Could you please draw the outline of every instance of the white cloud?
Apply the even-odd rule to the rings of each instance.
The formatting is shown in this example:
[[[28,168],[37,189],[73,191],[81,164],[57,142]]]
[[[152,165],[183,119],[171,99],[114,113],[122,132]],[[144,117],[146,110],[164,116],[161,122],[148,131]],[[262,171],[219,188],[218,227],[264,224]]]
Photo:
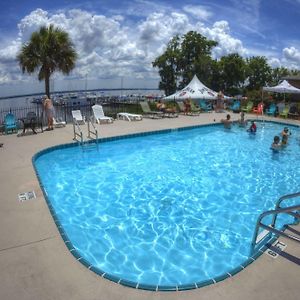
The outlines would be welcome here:
[[[36,76],[22,75],[16,60],[16,56],[22,44],[28,41],[32,32],[38,30],[39,26],[53,24],[68,32],[78,53],[78,59],[76,67],[69,78],[83,78],[87,76],[96,80],[100,78],[117,78],[129,76],[133,78],[144,78],[149,81],[158,78],[157,70],[152,67],[152,63],[156,57],[162,53],[170,39],[177,34],[182,35],[191,30],[199,32],[208,38],[217,41],[218,45],[213,51],[214,59],[232,53],[238,53],[243,56],[253,53],[254,49],[246,49],[241,41],[233,36],[228,22],[220,19],[211,26],[207,26],[202,21],[212,17],[212,13],[204,7],[187,5],[183,7],[183,11],[168,10],[161,6],[154,10],[155,6],[150,2],[139,0],[140,8],[136,11],[130,11],[141,15],[136,21],[117,11],[110,17],[77,9],[73,9],[66,11],[62,10],[52,13],[39,9],[33,11],[19,22],[18,27],[19,31],[17,36],[8,41],[4,41],[0,50],[0,84],[12,81],[27,80],[36,80]],[[275,66],[280,64],[287,65],[300,65],[300,52],[295,48],[291,47],[283,49],[283,58],[277,58],[274,50],[268,60]],[[147,8],[147,16],[142,15],[141,7],[145,4]],[[60,79],[64,78],[62,74],[55,72],[55,78]],[[192,14],[198,16],[198,22],[188,16]],[[255,6],[259,6],[258,1]]]
[[[272,57],[268,59],[268,64],[273,68],[278,68],[282,66],[282,64],[280,60],[280,59]]]
[[[299,67],[300,63],[300,51],[294,47],[289,47],[291,48],[284,48],[283,51],[283,55],[286,60],[291,62],[294,63],[298,64]]]
[[[183,7],[183,11],[184,11],[190,14],[196,18],[207,21],[213,14],[210,10],[210,9],[204,6],[198,5],[187,5]]]
[[[210,39],[218,42],[218,46],[213,49],[212,53],[215,58],[219,58],[225,55],[232,53],[238,53],[242,56],[247,55],[247,50],[243,46],[242,42],[238,39],[235,38],[230,35],[230,28],[228,22],[223,20],[224,21],[218,21],[213,24],[212,28],[204,27],[200,24],[199,32],[205,36]]]

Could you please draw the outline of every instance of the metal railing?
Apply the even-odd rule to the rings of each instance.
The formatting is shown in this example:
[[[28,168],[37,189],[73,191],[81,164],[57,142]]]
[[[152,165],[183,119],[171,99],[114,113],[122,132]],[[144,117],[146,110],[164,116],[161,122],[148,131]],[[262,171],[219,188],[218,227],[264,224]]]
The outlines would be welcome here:
[[[259,217],[257,221],[251,245],[250,256],[255,252],[256,246],[270,234],[272,233],[277,236],[283,236],[287,238],[300,243],[300,238],[291,234],[287,234],[281,230],[276,229],[276,224],[277,218],[279,214],[286,214],[291,216],[295,219],[293,225],[298,223],[300,219],[300,205],[296,205],[290,206],[284,208],[280,207],[281,203],[285,200],[300,197],[300,193],[296,193],[287,195],[280,197],[277,202],[274,210],[267,211],[262,213]],[[272,215],[272,220],[270,225],[267,225],[262,222],[265,217]],[[260,228],[262,228],[265,230],[265,234],[262,235],[262,238],[258,239],[258,233]]]
[[[78,123],[74,118],[73,120],[73,131],[74,135],[73,140],[77,141],[78,143],[82,145],[83,143],[83,134],[80,127]]]
[[[92,103],[84,104],[78,104],[67,103],[59,105],[55,105],[55,118],[63,120],[67,123],[71,123],[73,120],[72,115],[70,111],[80,109],[83,115],[87,117],[87,118],[92,116]],[[101,101],[96,104],[102,104],[105,114],[111,117],[115,118],[118,112],[127,112],[131,113],[140,114],[141,110],[138,102],[130,102],[132,103],[124,102],[109,102]],[[27,113],[33,111],[36,113],[38,117],[42,114],[43,108],[41,104],[29,104],[28,106],[16,107],[4,108],[0,108],[0,125],[4,122],[5,115],[9,113],[13,113],[15,115],[16,119],[20,119],[26,117]],[[47,122],[46,118],[43,118],[43,124],[46,126]],[[112,99],[109,100],[112,101]]]
[[[91,119],[92,118],[88,118],[87,120],[88,132],[88,136],[86,136],[90,139],[95,139],[96,143],[98,143],[98,132]],[[94,131],[91,130],[91,126],[92,127]]]

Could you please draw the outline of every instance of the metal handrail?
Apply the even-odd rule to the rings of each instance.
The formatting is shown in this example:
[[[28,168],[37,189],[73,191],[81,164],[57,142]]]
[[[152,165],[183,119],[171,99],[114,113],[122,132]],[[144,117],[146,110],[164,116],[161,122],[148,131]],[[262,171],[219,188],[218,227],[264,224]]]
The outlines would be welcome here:
[[[81,144],[83,144],[83,134],[78,123],[76,119],[74,117],[73,122],[73,130],[74,136],[73,140],[75,140]],[[78,137],[80,138],[79,142],[77,138]],[[75,130],[77,129],[79,132],[79,133]]]
[[[262,213],[258,218],[255,229],[251,245],[250,253],[250,257],[252,255],[254,251],[257,244],[257,240],[258,232],[260,227],[266,230],[270,233],[273,233],[279,236],[280,235],[293,240],[297,242],[300,242],[299,238],[289,234],[287,234],[282,231],[276,229],[275,226],[278,214],[284,213],[290,215],[294,217],[296,222],[297,219],[300,219],[300,205],[291,206],[283,208],[280,207],[280,203],[281,204],[283,200],[299,197],[300,193],[295,193],[293,194],[285,195],[278,199],[274,210],[267,211]],[[266,225],[262,223],[263,218],[269,215],[273,215],[271,226]],[[293,212],[296,211],[298,212]]]
[[[92,135],[95,136],[96,144],[98,140],[98,132],[95,126],[91,120],[90,117],[87,122],[88,128],[88,138],[92,139],[93,138]],[[94,130],[93,132],[90,128],[90,124],[91,124]]]
[[[296,193],[285,195],[279,198],[277,201],[275,208],[275,210],[280,208],[280,204],[285,200],[293,198],[300,197],[300,192],[299,192],[297,193]],[[271,226],[274,227],[277,219],[277,215],[275,213],[272,220]]]

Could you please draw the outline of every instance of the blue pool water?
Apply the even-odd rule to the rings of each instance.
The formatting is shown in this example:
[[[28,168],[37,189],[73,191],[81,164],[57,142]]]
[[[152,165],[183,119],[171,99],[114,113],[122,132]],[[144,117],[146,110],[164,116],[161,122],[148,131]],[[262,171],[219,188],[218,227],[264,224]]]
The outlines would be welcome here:
[[[226,130],[221,126],[209,126],[167,133],[142,136],[99,143],[99,150],[84,151],[78,146],[56,149],[37,156],[35,163],[36,169],[51,204],[70,241],[81,256],[92,265],[114,276],[141,284],[172,286],[204,281],[226,273],[239,266],[248,259],[250,245],[257,218],[261,212],[274,208],[275,201],[282,195],[300,191],[300,128],[291,127],[292,133],[287,147],[278,154],[269,149],[274,136],[282,130],[283,125],[268,123],[259,123],[257,135],[251,135],[242,128],[235,126],[230,130]]]

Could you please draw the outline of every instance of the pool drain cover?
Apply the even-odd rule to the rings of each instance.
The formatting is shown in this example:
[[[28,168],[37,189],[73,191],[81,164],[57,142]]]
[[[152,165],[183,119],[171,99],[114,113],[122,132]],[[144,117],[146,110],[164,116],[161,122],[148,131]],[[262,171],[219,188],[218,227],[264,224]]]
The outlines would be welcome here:
[[[18,198],[20,202],[22,202],[32,199],[36,198],[35,192],[34,191],[31,191],[27,192],[18,194]]]

